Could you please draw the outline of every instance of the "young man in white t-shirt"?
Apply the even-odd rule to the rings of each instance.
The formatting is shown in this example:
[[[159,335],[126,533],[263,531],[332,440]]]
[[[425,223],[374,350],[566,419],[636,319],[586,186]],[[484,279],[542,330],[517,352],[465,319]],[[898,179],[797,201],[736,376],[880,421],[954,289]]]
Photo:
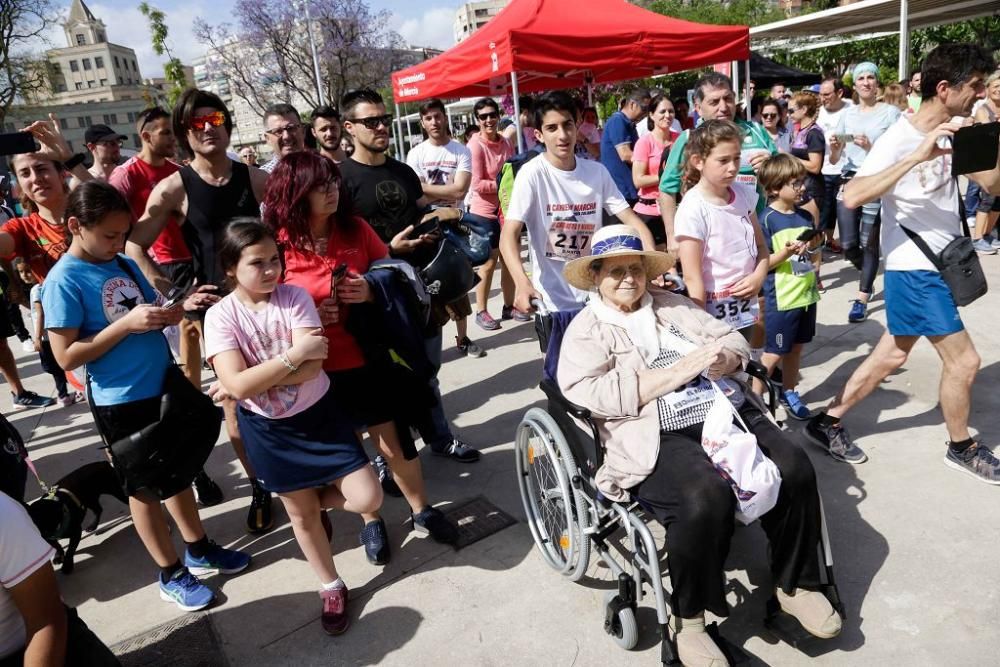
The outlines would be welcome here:
[[[556,91],[543,96],[535,102],[535,136],[546,146],[542,155],[524,164],[515,179],[501,235],[501,254],[516,284],[515,309],[531,311],[530,299],[540,298],[548,310],[568,310],[580,307],[586,300],[588,294],[569,285],[561,273],[567,261],[591,254],[590,241],[593,234],[602,224],[603,210],[638,232],[647,251],[655,249],[654,239],[646,226],[630,208],[604,166],[597,161],[577,160],[575,154],[577,104],[568,94]],[[520,256],[520,234],[527,225],[532,275],[530,279],[524,270]]]
[[[834,239],[834,234],[837,224],[837,198],[842,182],[841,178],[844,165],[846,161],[843,153],[837,162],[830,162],[831,152],[828,147],[821,170],[825,187],[820,209],[820,221],[819,228],[824,230],[826,246],[834,252],[842,251]],[[828,146],[841,118],[852,103],[843,98],[844,88],[843,82],[838,77],[829,77],[820,84],[819,95],[821,105],[816,123],[823,131]]]
[[[968,430],[971,388],[981,361],[969,334],[965,330],[950,289],[934,266],[903,228],[917,234],[935,255],[963,232],[959,211],[957,180],[951,176],[950,137],[968,121],[975,100],[984,92],[984,79],[995,65],[987,50],[972,44],[940,45],[927,56],[922,65],[920,109],[913,115],[903,115],[876,141],[856,176],[845,188],[844,205],[854,207],[882,198],[881,244],[885,260],[885,294],[887,331],[825,412],[814,417],[807,426],[807,434],[841,460],[862,461],[841,458],[838,453],[856,449],[839,420],[905,362],[911,349],[921,337],[927,337],[943,361],[939,398],[949,438],[945,464],[989,484],[1000,484],[1000,462],[987,447],[975,441]],[[989,193],[1000,193],[1000,159],[992,170],[966,175]]]
[[[451,138],[445,107],[441,100],[433,98],[422,105],[419,110],[420,123],[428,138],[416,146],[407,154],[406,162],[416,173],[420,180],[424,196],[431,206],[463,209],[465,197],[471,184],[471,155],[468,148]],[[470,298],[467,294],[446,306],[456,325],[456,345],[461,354],[473,357],[482,357],[486,354],[477,344],[469,339],[467,333],[468,316],[472,313]]]

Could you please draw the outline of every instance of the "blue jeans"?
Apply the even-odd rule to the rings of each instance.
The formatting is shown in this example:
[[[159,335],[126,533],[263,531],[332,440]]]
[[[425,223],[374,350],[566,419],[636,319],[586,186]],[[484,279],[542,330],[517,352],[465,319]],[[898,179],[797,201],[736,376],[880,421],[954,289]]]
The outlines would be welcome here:
[[[442,332],[440,328],[436,335],[425,339],[427,357],[434,369],[434,374],[429,383],[435,398],[434,405],[430,408],[428,418],[415,425],[425,444],[435,450],[441,450],[451,443],[454,438],[443,410],[443,405],[437,375],[442,363]]]

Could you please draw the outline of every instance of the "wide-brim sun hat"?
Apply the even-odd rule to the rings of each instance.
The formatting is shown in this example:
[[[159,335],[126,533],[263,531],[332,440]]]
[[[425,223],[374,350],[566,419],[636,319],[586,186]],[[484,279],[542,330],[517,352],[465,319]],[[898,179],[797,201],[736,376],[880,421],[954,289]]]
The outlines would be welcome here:
[[[676,256],[672,253],[653,250],[643,250],[641,238],[635,230],[623,224],[613,224],[601,228],[591,238],[591,254],[568,262],[563,270],[564,278],[573,286],[582,290],[590,290],[595,288],[590,269],[591,263],[597,260],[623,256],[642,256],[648,279],[668,272],[676,263]]]

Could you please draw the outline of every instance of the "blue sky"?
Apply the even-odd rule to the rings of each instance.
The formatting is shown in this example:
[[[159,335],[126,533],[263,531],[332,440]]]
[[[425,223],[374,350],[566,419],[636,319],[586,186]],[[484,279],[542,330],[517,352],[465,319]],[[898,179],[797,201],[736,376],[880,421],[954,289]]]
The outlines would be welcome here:
[[[391,26],[413,45],[446,48],[452,44],[452,22],[461,0],[430,0],[426,2],[415,2],[411,0],[368,0],[369,6],[376,10],[387,10],[392,13]],[[141,0],[83,0],[93,13],[106,23],[109,41],[133,48],[137,54],[141,72],[144,77],[161,76],[163,60],[152,52],[145,20],[137,10]],[[203,18],[212,24],[224,23],[231,15],[235,0],[215,0],[209,3],[202,0],[146,0],[166,13],[170,33],[169,42],[173,51],[185,62],[204,54],[205,48],[195,40],[190,26],[195,18]],[[59,25],[50,30],[50,46],[40,43],[37,49],[65,46],[65,38]],[[55,0],[56,4],[65,4],[64,12],[68,11],[70,0]]]

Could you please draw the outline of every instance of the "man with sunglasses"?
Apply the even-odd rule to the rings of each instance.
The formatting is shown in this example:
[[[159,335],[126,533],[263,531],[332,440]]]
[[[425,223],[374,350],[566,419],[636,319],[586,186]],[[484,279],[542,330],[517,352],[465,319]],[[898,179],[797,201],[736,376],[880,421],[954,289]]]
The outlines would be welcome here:
[[[136,224],[126,246],[126,253],[137,262],[148,280],[164,295],[173,287],[171,280],[162,273],[146,253],[173,218],[179,221],[182,235],[191,254],[198,287],[193,299],[205,310],[220,299],[222,287],[226,282],[217,258],[217,243],[229,222],[236,217],[259,217],[267,176],[264,172],[231,159],[227,153],[232,125],[230,113],[221,99],[207,91],[188,88],[177,102],[171,117],[174,134],[184,152],[193,156],[191,162],[157,184],[149,195],[145,211]],[[228,435],[250,481],[253,495],[247,519],[247,530],[252,533],[265,532],[271,528],[271,496],[257,482],[244,450],[236,421],[235,402],[227,397],[223,402]]]
[[[102,124],[95,124],[86,129],[85,136],[85,145],[93,157],[93,164],[88,170],[94,179],[107,181],[121,160],[121,144],[127,137]],[[70,183],[70,189],[74,188],[81,182],[74,176]]]
[[[304,128],[297,110],[289,104],[271,104],[264,112],[264,123],[265,127],[264,136],[265,140],[272,150],[273,155],[271,159],[259,168],[269,174],[274,170],[281,158],[293,152],[305,150],[305,141]]]
[[[355,149],[351,156],[340,165],[341,174],[355,211],[368,222],[384,242],[389,245],[391,254],[404,259],[420,248],[437,242],[437,235],[424,234],[415,239],[408,238],[421,219],[429,201],[416,174],[408,165],[387,156],[392,118],[386,111],[383,100],[377,92],[368,88],[346,93],[340,106],[344,129],[354,139]],[[430,384],[437,399],[427,422],[417,425],[424,442],[435,453],[462,462],[474,462],[480,458],[480,453],[453,435],[444,413],[436,373]],[[426,338],[427,355],[436,369],[441,365],[442,335],[440,326],[435,326]]]

